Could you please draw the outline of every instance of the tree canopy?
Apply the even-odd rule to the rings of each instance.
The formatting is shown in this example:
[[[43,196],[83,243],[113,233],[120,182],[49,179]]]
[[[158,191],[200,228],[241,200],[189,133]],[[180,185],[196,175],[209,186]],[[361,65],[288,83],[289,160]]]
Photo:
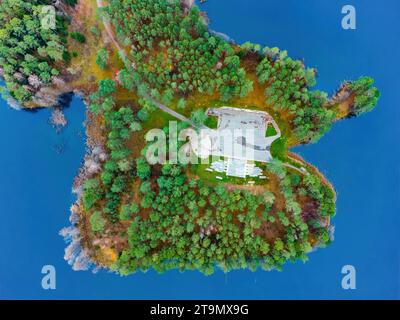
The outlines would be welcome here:
[[[44,10],[44,6],[50,5],[53,1],[35,0],[30,1],[14,0],[2,0],[0,7],[0,66],[9,94],[19,102],[23,104],[30,101],[35,94],[44,86],[51,85],[54,77],[60,75],[59,65],[63,63],[63,59],[66,53],[66,35],[67,21],[62,15],[56,15],[55,20],[55,28],[47,27],[42,25]]]

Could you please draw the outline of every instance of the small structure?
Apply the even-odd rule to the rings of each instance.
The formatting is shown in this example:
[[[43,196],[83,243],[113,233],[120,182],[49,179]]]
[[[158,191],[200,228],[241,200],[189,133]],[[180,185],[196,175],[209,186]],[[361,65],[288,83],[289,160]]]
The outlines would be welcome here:
[[[205,159],[211,156],[221,158],[212,162],[211,167],[214,171],[220,172],[224,172],[229,176],[244,178],[247,176],[257,177],[262,175],[262,170],[254,164],[255,161],[265,163],[270,162],[272,158],[270,151],[271,144],[282,135],[280,130],[271,116],[266,112],[257,111],[227,107],[207,109],[207,116],[218,116],[218,129],[201,129],[200,136],[197,140],[192,141],[192,149],[200,158]],[[276,132],[275,136],[267,137],[266,135],[268,124],[272,124]]]

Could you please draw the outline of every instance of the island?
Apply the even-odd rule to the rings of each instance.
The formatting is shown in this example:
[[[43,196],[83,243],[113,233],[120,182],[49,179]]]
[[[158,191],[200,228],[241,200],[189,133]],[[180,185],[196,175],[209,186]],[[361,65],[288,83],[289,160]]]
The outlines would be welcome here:
[[[75,270],[84,270],[94,265],[123,275],[153,269],[161,273],[172,269],[197,270],[209,276],[218,268],[226,272],[237,269],[281,270],[287,261],[308,260],[307,254],[332,242],[333,225],[331,221],[336,211],[336,192],[331,183],[312,165],[290,150],[296,146],[317,142],[337,121],[357,116],[373,110],[379,98],[379,92],[370,76],[344,81],[333,96],[312,88],[316,85],[317,69],[306,67],[304,62],[290,58],[287,51],[248,42],[239,45],[209,28],[208,15],[190,0],[31,0],[3,0],[0,4],[0,75],[6,84],[1,93],[12,107],[29,110],[46,107],[59,109],[64,94],[77,93],[86,103],[87,153],[73,186],[77,199],[71,208],[71,226],[60,232],[70,242],[64,256]],[[176,138],[183,132],[187,132],[183,139]],[[182,150],[179,157],[172,150]]]

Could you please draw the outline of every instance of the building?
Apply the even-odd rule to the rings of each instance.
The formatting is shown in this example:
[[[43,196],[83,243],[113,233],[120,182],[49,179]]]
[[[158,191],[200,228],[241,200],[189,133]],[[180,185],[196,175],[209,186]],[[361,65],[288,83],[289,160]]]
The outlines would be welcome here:
[[[213,157],[211,168],[218,172],[225,172],[228,176],[232,176],[244,178],[248,176],[254,177],[262,175],[261,169],[255,166],[254,162],[268,163],[272,158],[270,151],[271,144],[282,135],[279,128],[271,116],[266,112],[226,107],[221,108],[212,108],[207,110],[207,116],[218,116],[218,124],[217,129],[202,129],[198,141],[192,141],[192,147],[195,153],[202,159]],[[270,124],[275,128],[276,135],[266,137],[267,129]]]

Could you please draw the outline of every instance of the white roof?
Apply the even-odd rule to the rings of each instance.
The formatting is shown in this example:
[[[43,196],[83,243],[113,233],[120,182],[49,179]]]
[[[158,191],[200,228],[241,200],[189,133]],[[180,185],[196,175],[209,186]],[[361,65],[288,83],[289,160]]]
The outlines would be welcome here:
[[[213,116],[218,116],[218,129],[201,129],[200,136],[198,141],[192,144],[193,150],[199,157],[204,158],[208,157],[212,155],[240,160],[251,160],[261,162],[268,162],[271,160],[270,147],[273,141],[280,137],[280,132],[278,128],[270,115],[266,112],[256,111],[226,107],[215,109],[208,109],[207,114]],[[269,123],[273,124],[277,132],[276,136],[270,137],[266,137],[266,131]]]

